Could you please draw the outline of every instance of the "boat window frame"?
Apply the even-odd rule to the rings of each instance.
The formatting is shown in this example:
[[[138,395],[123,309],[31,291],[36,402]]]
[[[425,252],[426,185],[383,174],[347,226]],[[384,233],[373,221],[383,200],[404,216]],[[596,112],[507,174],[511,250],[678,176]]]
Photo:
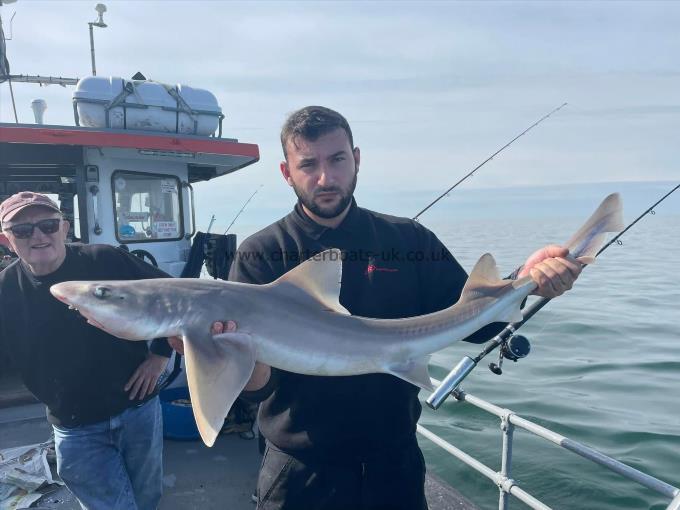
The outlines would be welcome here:
[[[110,183],[112,202],[114,233],[116,240],[123,245],[145,243],[168,242],[175,242],[181,240],[185,237],[185,224],[182,187],[182,180],[178,175],[128,170],[121,168],[115,168],[111,174]],[[167,238],[127,239],[119,236],[118,223],[118,215],[116,197],[115,179],[119,176],[120,173],[137,175],[162,179],[165,178],[174,179],[177,183],[177,192],[179,211],[179,233],[177,237]]]

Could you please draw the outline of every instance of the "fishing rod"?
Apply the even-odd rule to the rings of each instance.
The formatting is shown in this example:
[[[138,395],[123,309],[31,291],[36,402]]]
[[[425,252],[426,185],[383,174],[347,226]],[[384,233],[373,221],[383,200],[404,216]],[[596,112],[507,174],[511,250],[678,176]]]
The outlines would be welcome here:
[[[500,346],[499,363],[489,363],[489,370],[498,375],[502,374],[502,362],[504,358],[515,361],[527,356],[530,350],[530,345],[528,339],[521,335],[514,335],[517,331],[551,300],[550,298],[541,298],[522,312],[523,316],[521,321],[509,323],[501,332],[488,342],[480,354],[473,358],[466,356],[454,367],[426,401],[430,408],[437,410],[448,396],[457,391],[460,384],[485,356]],[[620,238],[639,221],[648,214],[655,214],[654,208],[662,202],[675,191],[680,188],[680,184],[678,184],[646,210],[606,244],[595,254],[596,258],[610,246],[615,243],[622,244]]]
[[[412,218],[417,222],[420,216],[443,198],[447,196],[451,191],[471,176],[478,170],[512,144],[542,122],[568,104],[565,102],[542,117],[516,136],[511,140],[478,165],[471,171],[460,179],[452,186],[430,203]]]
[[[258,192],[263,186],[264,185],[260,185],[251,195],[246,201],[236,215],[223,234],[226,235],[237,219],[245,209],[249,203]]]
[[[216,218],[214,214],[213,214],[210,219],[209,224],[207,228],[206,233],[210,233],[210,231],[213,225]]]

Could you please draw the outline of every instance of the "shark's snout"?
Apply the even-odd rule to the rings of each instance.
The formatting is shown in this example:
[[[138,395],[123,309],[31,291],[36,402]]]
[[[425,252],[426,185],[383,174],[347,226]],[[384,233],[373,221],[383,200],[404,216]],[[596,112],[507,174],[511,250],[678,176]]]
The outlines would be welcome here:
[[[51,294],[57,299],[62,302],[69,305],[74,305],[73,301],[78,294],[77,293],[72,282],[65,282],[57,284],[51,286],[50,289]]]
[[[96,287],[98,287],[91,282],[85,281],[67,281],[50,286],[50,292],[55,298],[64,303],[70,305],[80,308],[79,304],[84,306],[90,301],[94,301],[92,298]]]
[[[65,294],[55,285],[50,288],[50,291],[53,296],[60,301],[64,303],[69,304]]]
[[[54,297],[71,308],[76,310],[92,325],[114,336],[130,340],[141,340],[155,337],[159,326],[149,314],[149,302],[139,299],[139,293],[134,292],[134,282],[120,281],[70,281],[53,285],[49,290]]]

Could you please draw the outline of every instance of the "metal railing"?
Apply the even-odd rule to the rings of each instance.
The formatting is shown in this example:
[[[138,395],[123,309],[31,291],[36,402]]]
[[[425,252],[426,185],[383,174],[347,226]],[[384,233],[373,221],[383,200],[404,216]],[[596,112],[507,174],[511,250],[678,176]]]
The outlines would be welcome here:
[[[533,509],[544,510],[551,510],[551,508],[519,487],[511,475],[513,442],[514,429],[518,427],[610,470],[630,480],[646,487],[672,500],[665,510],[680,510],[680,489],[607,456],[596,450],[552,431],[519,416],[509,409],[502,408],[477,397],[467,394],[460,389],[451,394],[459,401],[468,403],[500,418],[502,435],[502,454],[500,471],[496,471],[446,441],[421,425],[417,425],[417,432],[432,442],[494,482],[499,489],[499,510],[509,509],[509,496],[512,495]]]

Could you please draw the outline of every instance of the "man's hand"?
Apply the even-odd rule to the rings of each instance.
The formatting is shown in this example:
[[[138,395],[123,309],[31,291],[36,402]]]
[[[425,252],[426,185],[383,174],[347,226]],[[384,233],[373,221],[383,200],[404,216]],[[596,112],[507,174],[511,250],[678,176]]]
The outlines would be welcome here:
[[[184,347],[182,338],[179,336],[173,336],[167,338],[169,345],[177,352],[182,355],[184,355]]]
[[[145,361],[140,364],[123,389],[129,392],[129,400],[137,399],[142,400],[147,396],[153,393],[157,382],[160,376],[163,372],[167,364],[169,358],[156,354],[150,352]]]
[[[217,321],[212,324],[211,329],[211,335],[215,336],[221,334],[225,332],[232,332],[237,330],[237,326],[236,322],[232,321],[221,322]],[[182,338],[178,336],[174,336],[172,337],[168,337],[168,341],[171,347],[180,354],[184,355],[184,347]]]
[[[269,380],[271,375],[271,370],[269,366],[256,362],[251,378],[244,388],[245,391],[255,391],[264,387]],[[233,332],[237,330],[237,323],[234,321],[228,321],[222,322],[218,321],[211,324],[211,333],[213,336],[228,332]],[[182,355],[184,354],[184,347],[182,337],[174,336],[176,337],[169,337],[168,341],[172,348]]]
[[[518,278],[530,275],[538,286],[532,294],[547,298],[553,298],[561,295],[572,288],[573,284],[580,274],[583,265],[571,256],[566,248],[555,245],[548,245],[532,254],[527,260],[519,274]]]

